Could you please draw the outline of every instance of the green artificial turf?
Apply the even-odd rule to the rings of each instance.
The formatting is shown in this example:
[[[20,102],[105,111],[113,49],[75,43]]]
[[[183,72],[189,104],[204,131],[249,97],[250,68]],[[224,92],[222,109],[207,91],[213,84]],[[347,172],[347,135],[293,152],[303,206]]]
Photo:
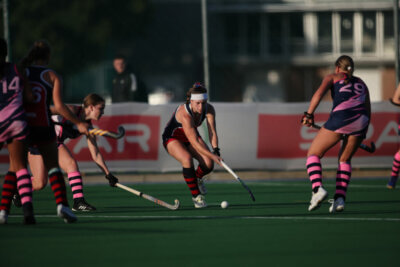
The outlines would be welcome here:
[[[400,189],[390,190],[385,188],[386,179],[353,179],[350,185],[344,213],[328,214],[329,203],[325,202],[320,209],[313,212],[307,211],[311,193],[309,182],[296,180],[291,181],[247,182],[256,197],[256,202],[252,202],[246,190],[238,183],[207,183],[208,193],[206,197],[209,207],[204,209],[194,209],[189,191],[184,183],[172,184],[138,184],[130,186],[172,204],[175,197],[181,201],[181,207],[173,212],[123,190],[103,185],[84,187],[86,200],[97,208],[96,212],[78,212],[78,223],[65,224],[56,214],[54,198],[49,188],[33,194],[37,225],[27,226],[22,224],[22,211],[14,206],[7,225],[0,225],[0,252],[1,266],[191,266],[398,266],[400,246]],[[326,187],[332,198],[334,193],[334,180],[326,182]],[[218,204],[225,199],[231,205],[226,209],[221,209]]]

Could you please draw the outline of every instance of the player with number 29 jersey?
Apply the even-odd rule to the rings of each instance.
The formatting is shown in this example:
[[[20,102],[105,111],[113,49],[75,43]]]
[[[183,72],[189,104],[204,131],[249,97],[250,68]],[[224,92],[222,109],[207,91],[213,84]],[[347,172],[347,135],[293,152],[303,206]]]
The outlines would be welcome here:
[[[358,136],[365,137],[369,125],[370,117],[369,111],[367,109],[365,104],[368,92],[368,89],[365,83],[359,78],[354,76],[349,77],[345,73],[345,77],[334,83],[331,92],[333,103],[332,111],[328,120],[324,126],[327,129],[338,133]]]

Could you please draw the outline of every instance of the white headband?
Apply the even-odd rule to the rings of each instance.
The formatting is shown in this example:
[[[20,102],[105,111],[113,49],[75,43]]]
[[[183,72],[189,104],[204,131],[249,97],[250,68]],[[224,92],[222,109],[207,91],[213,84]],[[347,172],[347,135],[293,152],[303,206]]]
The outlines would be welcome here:
[[[194,100],[207,100],[208,98],[208,97],[207,93],[203,93],[201,94],[191,94],[191,98],[189,99]]]

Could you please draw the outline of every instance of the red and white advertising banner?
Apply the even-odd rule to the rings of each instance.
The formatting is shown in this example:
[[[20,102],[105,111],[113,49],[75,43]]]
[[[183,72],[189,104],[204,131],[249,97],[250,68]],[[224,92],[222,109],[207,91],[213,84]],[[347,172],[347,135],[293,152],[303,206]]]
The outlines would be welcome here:
[[[255,104],[237,103],[213,103],[216,110],[217,131],[219,138],[222,158],[233,168],[251,170],[291,170],[304,168],[308,148],[316,134],[317,130],[302,126],[300,122],[303,112],[308,108],[308,103],[259,103]],[[178,104],[172,104],[155,106],[139,103],[124,103],[111,105],[106,107],[105,114],[99,122],[93,122],[96,127],[113,131],[117,131],[118,126],[123,126],[127,132],[123,138],[116,140],[99,136],[97,142],[109,168],[115,172],[137,171],[154,172],[180,171],[181,167],[179,163],[167,154],[162,144],[161,135]],[[391,168],[393,155],[399,149],[398,126],[400,110],[386,102],[373,104],[370,128],[364,143],[370,145],[371,141],[375,142],[376,152],[372,154],[359,149],[353,159],[353,167],[372,168]],[[87,145],[87,138],[83,136],[66,142],[83,172],[96,172],[100,171],[91,158]],[[329,102],[322,102],[315,113],[315,122],[321,126],[328,118],[331,105]],[[338,145],[327,153],[322,161],[323,166],[327,168],[335,168],[337,164]],[[8,168],[8,150],[4,147],[0,152],[0,170],[3,174]],[[204,124],[199,130],[204,139],[208,142],[207,130]]]

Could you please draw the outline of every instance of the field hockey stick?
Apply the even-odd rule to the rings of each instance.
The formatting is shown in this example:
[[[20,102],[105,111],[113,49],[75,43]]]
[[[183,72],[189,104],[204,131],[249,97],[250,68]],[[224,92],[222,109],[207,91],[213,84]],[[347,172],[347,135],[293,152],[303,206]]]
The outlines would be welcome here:
[[[173,210],[177,210],[179,208],[180,204],[179,200],[177,199],[175,199],[175,204],[173,205],[170,204],[151,196],[143,193],[139,191],[121,184],[120,183],[116,183],[115,185],[120,188],[127,191],[132,193],[135,194],[135,195],[148,200],[166,208]]]
[[[370,146],[369,146],[365,144],[361,143],[359,147],[364,150],[370,153],[374,153],[376,149],[376,147],[374,143],[374,142],[371,141]],[[320,128],[321,130],[321,126],[314,124],[312,124],[312,127],[319,130]]]
[[[95,135],[96,135],[113,138],[114,139],[119,139],[125,135],[125,129],[121,126],[119,126],[118,129],[118,133],[112,132],[110,131],[97,128],[93,128],[89,130],[89,133]]]
[[[238,181],[240,182],[243,187],[247,190],[251,197],[254,202],[255,200],[255,198],[251,190],[250,189],[236,174],[225,162],[221,160],[221,163],[224,168]]]

